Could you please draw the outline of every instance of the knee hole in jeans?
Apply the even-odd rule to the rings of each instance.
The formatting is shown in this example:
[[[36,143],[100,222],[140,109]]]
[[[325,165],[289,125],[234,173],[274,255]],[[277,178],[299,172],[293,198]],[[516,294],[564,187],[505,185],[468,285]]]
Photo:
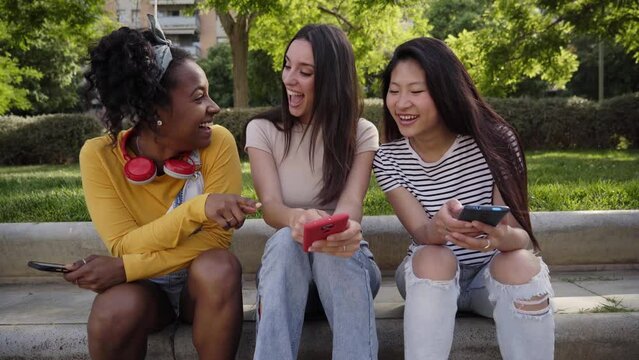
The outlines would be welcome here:
[[[534,296],[529,299],[518,299],[513,302],[516,311],[523,315],[527,315],[538,316],[544,315],[550,311],[550,305],[549,298],[548,294],[541,294],[543,295]]]

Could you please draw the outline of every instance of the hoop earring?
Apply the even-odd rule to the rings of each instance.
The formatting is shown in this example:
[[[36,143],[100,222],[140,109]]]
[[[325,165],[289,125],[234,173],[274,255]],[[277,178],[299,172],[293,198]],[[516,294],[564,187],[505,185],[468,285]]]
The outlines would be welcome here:
[[[163,124],[162,120],[157,120],[156,125],[159,127],[163,125]]]

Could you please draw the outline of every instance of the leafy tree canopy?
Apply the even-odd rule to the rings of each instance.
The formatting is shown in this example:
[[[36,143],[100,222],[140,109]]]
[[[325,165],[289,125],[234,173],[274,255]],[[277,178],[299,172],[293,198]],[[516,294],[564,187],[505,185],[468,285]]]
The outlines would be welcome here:
[[[465,30],[471,31],[481,28],[483,25],[482,15],[492,2],[491,0],[430,0],[427,5],[424,12],[425,16],[433,26],[432,32],[432,36],[439,39],[446,39],[448,35],[456,35]]]
[[[16,60],[12,58],[10,54],[1,48],[0,53],[0,114],[4,114],[12,108],[21,110],[25,110],[29,108],[30,104],[27,98],[27,90],[20,87],[24,79],[29,77],[36,78],[41,78],[41,73],[33,69],[26,67],[21,68]],[[7,29],[6,31],[7,24],[0,20],[0,43],[6,42],[8,38]]]
[[[426,2],[417,0],[397,1],[382,1],[296,0],[280,1],[278,12],[271,12],[257,18],[251,32],[250,48],[267,52],[272,58],[275,69],[280,69],[286,45],[294,35],[303,25],[313,23],[326,23],[338,26],[346,33],[353,46],[360,79],[364,79],[365,74],[378,74],[385,65],[389,56],[397,45],[413,37],[427,35],[432,28],[422,14]]]
[[[585,35],[613,41],[620,45],[639,62],[639,1],[633,0],[538,0],[539,8],[553,15],[558,23],[570,24],[574,29],[574,33],[578,35]]]
[[[0,74],[19,73],[9,85],[14,87],[16,92],[13,100],[8,101],[4,95],[0,95],[0,102],[9,103],[9,110],[28,110],[34,113],[65,111],[76,108],[78,101],[76,90],[82,65],[87,53],[88,45],[101,35],[114,28],[113,24],[104,14],[104,0],[0,0],[0,27],[4,36],[0,37],[0,55],[9,60],[0,65]]]
[[[541,11],[535,0],[523,0],[519,1],[497,0],[483,13],[484,27],[470,31],[465,30],[455,36],[450,35],[446,40],[463,62],[479,88],[484,95],[502,97],[517,90],[517,85],[526,79],[538,77],[558,88],[563,88],[577,69],[578,63],[576,55],[568,49],[573,28],[570,24],[558,21],[555,16]]]

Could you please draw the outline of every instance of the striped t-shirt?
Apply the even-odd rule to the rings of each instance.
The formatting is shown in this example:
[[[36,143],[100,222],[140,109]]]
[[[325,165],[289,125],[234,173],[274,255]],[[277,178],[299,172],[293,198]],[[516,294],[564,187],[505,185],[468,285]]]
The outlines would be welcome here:
[[[432,218],[444,203],[451,199],[455,198],[465,205],[488,205],[492,204],[494,180],[483,155],[472,137],[459,135],[452,145],[439,161],[431,163],[424,162],[411,146],[407,138],[403,138],[383,145],[377,150],[373,166],[374,172],[379,185],[384,192],[388,192],[400,186],[405,188],[420,202],[428,217]],[[484,252],[462,248],[448,241],[447,246],[453,251],[460,263],[469,264],[477,264],[487,262],[496,250]],[[417,245],[414,240],[407,251],[410,256]]]

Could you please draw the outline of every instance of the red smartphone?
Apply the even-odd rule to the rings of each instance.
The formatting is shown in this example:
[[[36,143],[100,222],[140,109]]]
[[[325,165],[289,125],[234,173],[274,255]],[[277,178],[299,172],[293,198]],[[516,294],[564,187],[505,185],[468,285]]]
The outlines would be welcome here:
[[[70,271],[62,264],[50,263],[35,261],[29,261],[27,265],[32,268],[42,271],[51,272],[53,272],[66,273]]]
[[[303,250],[307,253],[313,242],[320,240],[326,239],[326,237],[332,234],[339,233],[345,230],[347,226],[349,217],[348,214],[343,213],[341,214],[336,214],[306,223],[304,226],[303,245]]]

